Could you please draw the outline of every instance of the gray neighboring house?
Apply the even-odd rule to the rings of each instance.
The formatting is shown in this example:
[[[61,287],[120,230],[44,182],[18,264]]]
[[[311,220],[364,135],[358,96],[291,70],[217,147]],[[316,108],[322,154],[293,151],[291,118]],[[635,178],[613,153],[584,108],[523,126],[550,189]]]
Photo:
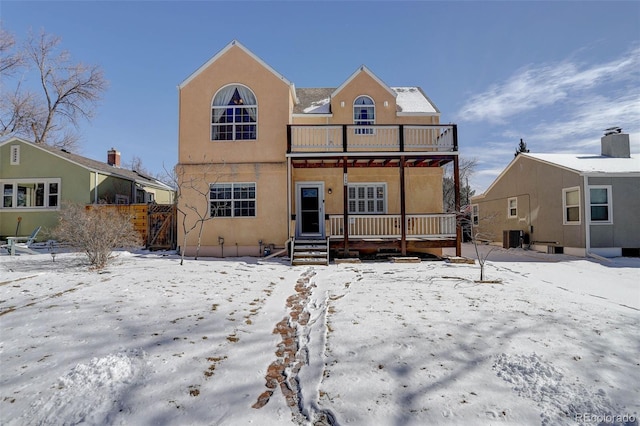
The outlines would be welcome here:
[[[524,243],[534,250],[550,253],[563,253],[578,256],[598,255],[606,257],[640,256],[640,156],[630,154],[629,135],[616,128],[608,130],[601,140],[601,154],[544,154],[522,153],[516,156],[483,194],[471,198],[472,220],[476,229],[486,240],[502,243],[503,247],[514,247]]]

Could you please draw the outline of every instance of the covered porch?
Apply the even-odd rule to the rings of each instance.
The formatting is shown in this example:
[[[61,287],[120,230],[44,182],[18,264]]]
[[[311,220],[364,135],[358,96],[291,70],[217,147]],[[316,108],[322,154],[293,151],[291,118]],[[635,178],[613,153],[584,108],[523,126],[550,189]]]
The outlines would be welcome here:
[[[441,172],[434,171],[448,164],[453,164],[455,188],[455,202],[458,212],[460,207],[456,125],[388,126],[324,126],[290,125],[288,131],[288,163],[290,238],[297,240],[325,240],[329,249],[337,256],[348,257],[356,254],[394,251],[403,256],[418,251],[455,247],[458,256],[461,252],[461,230],[456,220],[456,213],[442,213]],[[354,203],[384,203],[373,213],[359,209]],[[360,191],[367,185],[363,190],[372,194],[370,198],[354,200],[354,188]],[[431,201],[415,201],[430,197]],[[374,191],[382,194],[378,199]],[[430,175],[427,168],[434,170]]]

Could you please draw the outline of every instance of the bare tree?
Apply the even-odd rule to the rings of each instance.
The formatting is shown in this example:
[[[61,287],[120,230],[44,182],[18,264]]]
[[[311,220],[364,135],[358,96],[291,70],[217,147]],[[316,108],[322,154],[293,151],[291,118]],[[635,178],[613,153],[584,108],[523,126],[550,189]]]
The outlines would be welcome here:
[[[103,269],[107,264],[113,251],[118,248],[140,248],[142,244],[139,234],[135,231],[129,215],[111,207],[97,205],[91,206],[70,203],[64,205],[60,212],[58,225],[53,231],[54,237],[84,252],[87,256],[93,269]]]
[[[30,35],[22,50],[5,60],[4,51],[0,64],[3,68],[3,75],[7,76],[22,68],[35,70],[37,77],[38,94],[27,89],[21,78],[17,80],[13,89],[9,90],[3,88],[0,98],[2,134],[14,134],[32,138],[35,143],[45,143],[67,149],[74,148],[78,142],[77,128],[81,119],[92,119],[96,105],[108,85],[101,67],[72,62],[69,52],[59,50],[60,38],[43,32],[38,36]],[[0,34],[0,48],[12,49],[12,36],[5,32]]]
[[[458,214],[457,219],[460,224],[463,228],[466,227],[471,230],[471,241],[474,246],[474,248],[478,262],[480,266],[480,278],[479,282],[489,282],[485,280],[485,265],[489,255],[497,248],[493,246],[487,251],[479,250],[479,244],[485,241],[491,241],[495,238],[493,234],[480,232],[479,226],[481,221],[486,222],[493,222],[496,218],[498,214],[492,214],[482,218],[478,218],[478,222],[475,222],[473,215],[469,216],[468,215]]]
[[[470,177],[473,175],[478,160],[474,158],[471,159],[459,158],[459,170],[460,190],[461,204],[468,204],[471,197],[474,195],[475,191],[471,189],[468,182]],[[455,185],[454,178],[452,175],[452,167],[445,168],[445,175],[443,178],[443,203],[445,212],[451,212],[455,210]]]
[[[181,260],[180,265],[183,265],[188,236],[197,229],[197,240],[195,257],[197,261],[201,245],[201,240],[205,222],[213,219],[218,216],[218,209],[212,206],[210,202],[210,185],[217,183],[222,174],[224,164],[216,165],[204,163],[203,164],[188,166],[197,171],[188,173],[184,165],[177,165],[172,174],[165,169],[165,174],[172,175],[173,187],[177,188],[175,200],[178,214],[182,216],[183,242],[180,248]]]

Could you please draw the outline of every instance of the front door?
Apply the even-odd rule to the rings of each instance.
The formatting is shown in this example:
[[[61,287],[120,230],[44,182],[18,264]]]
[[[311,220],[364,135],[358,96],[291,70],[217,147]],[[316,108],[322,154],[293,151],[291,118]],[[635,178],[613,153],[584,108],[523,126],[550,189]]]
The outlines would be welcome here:
[[[324,215],[323,211],[324,195],[324,187],[322,182],[298,182],[296,185],[296,203],[297,209],[296,213],[297,221],[296,237],[309,237],[324,238]]]

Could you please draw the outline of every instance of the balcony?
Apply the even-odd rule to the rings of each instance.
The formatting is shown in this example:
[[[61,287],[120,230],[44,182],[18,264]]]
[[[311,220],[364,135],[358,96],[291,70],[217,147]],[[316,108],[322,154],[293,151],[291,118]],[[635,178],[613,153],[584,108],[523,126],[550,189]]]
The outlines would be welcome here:
[[[438,124],[436,125],[374,125],[370,126],[352,125],[288,125],[288,140],[287,153],[341,153],[384,152],[449,153],[458,151],[457,134],[456,124],[446,125]]]

